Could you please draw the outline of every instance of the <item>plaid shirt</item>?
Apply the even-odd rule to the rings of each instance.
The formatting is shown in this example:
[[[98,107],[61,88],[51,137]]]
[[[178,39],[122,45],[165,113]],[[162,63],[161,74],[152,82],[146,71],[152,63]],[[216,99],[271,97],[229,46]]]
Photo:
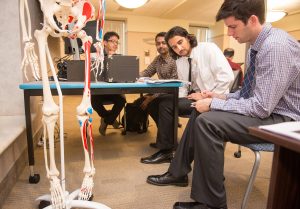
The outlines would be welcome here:
[[[140,73],[140,77],[151,77],[157,73],[159,79],[178,79],[176,64],[174,59],[168,55],[165,59],[160,55],[158,55],[146,69]]]
[[[211,110],[219,110],[242,114],[253,117],[264,118],[269,117],[272,113],[287,116],[297,121],[300,121],[300,44],[284,31],[278,29],[272,28],[270,24],[265,24],[262,30],[251,48],[257,51],[255,66],[256,71],[255,78],[255,85],[253,91],[253,96],[247,99],[240,97],[240,91],[226,95],[226,100],[224,100],[213,98],[211,105]],[[247,59],[247,66],[249,66],[249,48]]]

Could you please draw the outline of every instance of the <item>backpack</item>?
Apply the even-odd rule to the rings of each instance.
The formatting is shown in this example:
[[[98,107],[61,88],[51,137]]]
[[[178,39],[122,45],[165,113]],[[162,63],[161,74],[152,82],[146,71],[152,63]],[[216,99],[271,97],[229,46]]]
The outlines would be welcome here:
[[[147,111],[141,109],[140,106],[144,100],[144,97],[141,97],[137,99],[132,103],[127,103],[125,107],[124,115],[122,118],[122,124],[124,128],[124,130],[121,134],[126,135],[126,131],[141,133],[147,132],[149,124],[148,115]]]

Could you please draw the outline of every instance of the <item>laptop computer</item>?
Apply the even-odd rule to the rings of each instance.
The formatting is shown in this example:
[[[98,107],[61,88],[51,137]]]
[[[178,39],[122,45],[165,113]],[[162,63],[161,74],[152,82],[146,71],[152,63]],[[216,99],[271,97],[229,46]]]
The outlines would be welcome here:
[[[67,74],[67,81],[84,81],[85,65],[85,61],[83,60],[66,60]]]
[[[139,77],[139,58],[136,56],[132,56],[124,55],[126,56],[118,55],[114,55],[116,56],[112,56],[107,59],[107,68],[105,81],[108,82],[122,82],[120,83],[127,82],[135,82],[138,77]]]
[[[139,58],[136,56],[128,56],[117,55],[109,57],[105,57],[104,64],[104,68],[103,72],[97,75],[97,81],[112,82],[117,82],[121,83],[126,82],[135,82],[139,75]],[[85,61],[83,60],[66,60],[67,68],[67,81],[84,81]],[[91,82],[96,81],[95,76],[95,72],[91,72]],[[98,72],[100,73],[100,68]]]

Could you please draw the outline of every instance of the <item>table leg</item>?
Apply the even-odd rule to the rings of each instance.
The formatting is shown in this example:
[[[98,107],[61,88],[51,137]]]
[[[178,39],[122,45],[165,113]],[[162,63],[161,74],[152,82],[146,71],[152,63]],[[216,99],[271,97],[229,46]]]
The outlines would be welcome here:
[[[174,116],[173,127],[174,144],[178,143],[177,142],[178,124],[178,88],[176,88],[174,89],[173,98],[173,106],[174,110],[173,115]]]
[[[28,157],[30,170],[29,183],[34,184],[38,183],[40,179],[40,178],[39,174],[35,174],[34,171],[34,151],[33,140],[31,123],[31,119],[30,102],[30,95],[28,91],[24,90],[24,100],[25,110],[26,128],[27,141]]]
[[[267,209],[300,209],[300,178],[299,180],[300,172],[300,153],[296,152],[280,146],[275,144],[275,150],[274,152],[272,169],[269,192]]]

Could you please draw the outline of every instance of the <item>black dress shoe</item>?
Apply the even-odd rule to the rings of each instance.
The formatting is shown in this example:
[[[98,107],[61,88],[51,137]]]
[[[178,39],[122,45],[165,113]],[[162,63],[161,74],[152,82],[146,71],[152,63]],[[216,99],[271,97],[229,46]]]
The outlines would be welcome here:
[[[173,209],[227,209],[227,207],[222,207],[220,208],[216,207],[212,207],[202,203],[196,202],[177,202],[173,205]]]
[[[155,143],[150,143],[149,146],[153,148],[157,148],[157,144]]]
[[[152,155],[144,158],[141,158],[141,162],[147,164],[155,164],[171,162],[171,161],[173,158],[173,151],[171,150],[160,150]]]
[[[173,205],[173,209],[206,209],[205,205],[202,204],[198,202],[177,202]]]
[[[188,186],[188,176],[186,175],[182,177],[176,177],[172,176],[169,172],[164,173],[166,174],[158,175],[154,175],[148,176],[147,181],[149,183],[154,185],[163,186],[172,185],[184,187]]]

